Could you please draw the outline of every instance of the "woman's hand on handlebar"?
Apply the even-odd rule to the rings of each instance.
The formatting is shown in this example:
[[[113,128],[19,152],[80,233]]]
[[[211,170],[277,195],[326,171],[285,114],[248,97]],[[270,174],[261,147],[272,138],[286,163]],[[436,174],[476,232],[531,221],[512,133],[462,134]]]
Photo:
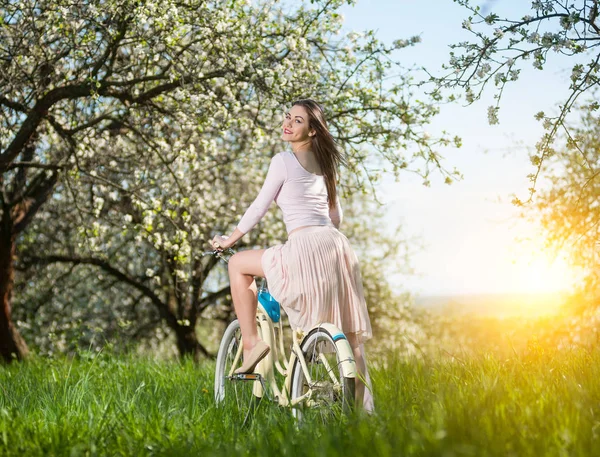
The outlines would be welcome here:
[[[213,238],[211,242],[211,246],[213,249],[222,251],[230,249],[234,246],[239,239],[241,239],[244,234],[237,227],[230,236],[217,235]]]
[[[232,244],[229,240],[229,238],[225,236],[221,235],[217,235],[211,240],[211,245],[213,249],[221,251],[224,250],[231,248]]]

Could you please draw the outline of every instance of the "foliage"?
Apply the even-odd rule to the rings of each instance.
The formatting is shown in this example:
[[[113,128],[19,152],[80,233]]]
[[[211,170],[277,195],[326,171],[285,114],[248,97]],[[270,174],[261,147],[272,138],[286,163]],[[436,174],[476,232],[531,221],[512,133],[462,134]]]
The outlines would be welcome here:
[[[600,444],[596,431],[600,357],[598,348],[563,353],[549,352],[532,358],[518,353],[504,359],[485,354],[459,361],[433,357],[388,360],[388,368],[372,368],[375,390],[376,414],[370,417],[358,415],[328,424],[305,423],[298,427],[288,409],[267,405],[260,407],[247,427],[241,427],[227,409],[217,409],[212,399],[212,363],[197,367],[188,360],[168,363],[130,357],[113,358],[109,353],[83,353],[76,359],[35,359],[28,363],[12,365],[0,372],[0,382],[5,392],[0,398],[0,455],[164,455],[177,456],[206,454],[218,456],[253,455],[350,456],[372,453],[383,456],[456,455],[504,456],[511,454],[522,456],[586,456],[599,454]]]
[[[536,0],[531,3],[531,14],[518,18],[504,18],[494,13],[483,13],[481,6],[474,6],[467,0],[454,0],[469,10],[469,17],[461,25],[473,35],[473,39],[452,45],[449,64],[444,67],[452,72],[440,77],[431,77],[439,88],[457,88],[463,90],[468,104],[480,99],[487,86],[493,84],[495,103],[487,109],[489,124],[497,124],[502,96],[507,84],[517,81],[523,66],[528,59],[535,69],[541,70],[554,53],[571,57],[572,64],[568,98],[560,103],[558,115],[554,116],[539,111],[535,117],[543,123],[545,133],[536,145],[536,151],[530,157],[535,170],[529,177],[531,181],[530,200],[533,195],[544,161],[555,154],[554,142],[559,131],[566,128],[567,117],[581,95],[588,93],[599,85],[598,77],[600,54],[596,48],[600,43],[600,26],[598,22],[598,0],[565,1],[561,0]],[[595,111],[599,106],[595,100],[591,106]],[[514,203],[522,203],[517,198]]]

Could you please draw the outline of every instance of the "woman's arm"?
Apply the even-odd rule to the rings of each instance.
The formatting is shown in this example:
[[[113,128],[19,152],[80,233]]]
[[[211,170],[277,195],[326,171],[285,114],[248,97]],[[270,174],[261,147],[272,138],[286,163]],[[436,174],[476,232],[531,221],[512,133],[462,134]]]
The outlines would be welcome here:
[[[337,196],[336,199],[336,206],[333,208],[329,210],[329,216],[332,222],[337,229],[339,229],[339,227],[343,219],[343,213],[342,208],[340,202],[339,196]]]
[[[226,249],[233,246],[242,236],[250,231],[260,220],[266,213],[279,192],[286,178],[286,169],[282,157],[278,153],[271,161],[268,172],[262,187],[258,195],[254,201],[246,211],[233,233],[228,237],[220,237],[218,241],[216,236],[213,240],[213,246],[217,241],[222,249]]]

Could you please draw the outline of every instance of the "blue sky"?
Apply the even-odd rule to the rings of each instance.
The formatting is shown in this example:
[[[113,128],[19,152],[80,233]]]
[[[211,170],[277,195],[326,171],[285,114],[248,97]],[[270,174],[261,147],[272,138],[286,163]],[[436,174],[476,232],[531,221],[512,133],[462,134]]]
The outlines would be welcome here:
[[[428,129],[433,135],[444,130],[463,138],[463,148],[444,150],[447,165],[456,167],[465,175],[463,180],[450,186],[444,185],[441,178],[434,176],[431,187],[424,187],[418,177],[408,174],[398,182],[386,178],[381,188],[391,224],[403,226],[406,236],[419,236],[425,248],[413,256],[412,263],[418,275],[402,278],[403,287],[422,295],[440,294],[526,292],[546,292],[565,288],[570,282],[563,279],[567,272],[563,259],[554,259],[541,249],[543,243],[537,227],[517,217],[518,210],[511,204],[512,194],[527,198],[529,183],[526,176],[533,171],[527,156],[527,148],[532,148],[542,134],[542,127],[533,115],[541,110],[549,112],[556,111],[556,106],[568,93],[569,59],[555,57],[541,72],[526,65],[519,80],[506,89],[500,113],[500,125],[489,126],[487,122],[487,107],[492,104],[492,92],[483,100],[467,107],[458,105],[446,106]],[[419,34],[423,41],[415,47],[399,51],[396,57],[406,66],[424,66],[432,72],[441,72],[441,65],[448,61],[449,45],[469,38],[470,34],[460,27],[469,14],[465,9],[450,0],[421,1],[417,0],[358,0],[354,7],[344,7],[345,29],[353,30],[375,29],[380,39],[386,42]],[[497,0],[489,3],[493,12],[517,18],[529,13],[530,1]],[[518,242],[519,237],[531,240]]]

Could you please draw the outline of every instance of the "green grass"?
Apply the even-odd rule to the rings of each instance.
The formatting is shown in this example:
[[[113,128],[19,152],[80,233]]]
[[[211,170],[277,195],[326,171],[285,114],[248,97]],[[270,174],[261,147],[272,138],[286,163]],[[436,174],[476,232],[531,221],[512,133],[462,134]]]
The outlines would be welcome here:
[[[259,410],[250,424],[244,427],[225,409],[216,408],[212,400],[213,364],[196,366],[190,362],[169,362],[102,355],[87,358],[48,360],[40,358],[0,368],[0,455],[22,456],[59,455],[188,456],[192,455],[243,456],[414,456],[599,456],[600,451],[600,351],[581,351],[569,353],[542,353],[502,360],[490,356],[472,357],[467,360],[391,360],[385,369],[373,367],[377,413],[371,417],[356,415],[328,424],[307,423],[297,426],[287,409],[266,405]]]

